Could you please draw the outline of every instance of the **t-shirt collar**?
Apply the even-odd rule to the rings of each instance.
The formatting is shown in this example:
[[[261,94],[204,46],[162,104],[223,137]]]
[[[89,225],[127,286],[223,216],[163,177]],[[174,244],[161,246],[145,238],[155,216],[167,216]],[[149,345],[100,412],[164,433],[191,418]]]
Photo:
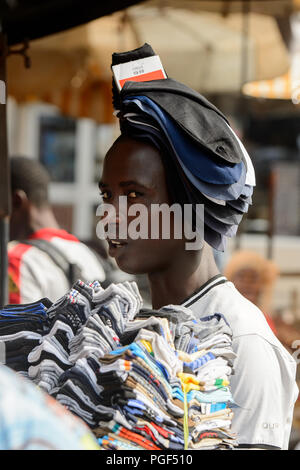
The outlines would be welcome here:
[[[181,303],[181,305],[188,308],[211,290],[213,288],[218,285],[228,282],[227,278],[221,274],[217,274],[217,275],[211,278],[198,289],[188,297]]]

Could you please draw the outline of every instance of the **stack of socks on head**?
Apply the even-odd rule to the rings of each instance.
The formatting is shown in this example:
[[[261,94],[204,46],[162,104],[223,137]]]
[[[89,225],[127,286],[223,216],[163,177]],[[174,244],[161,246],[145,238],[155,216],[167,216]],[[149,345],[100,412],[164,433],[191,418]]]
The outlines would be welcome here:
[[[28,367],[29,369],[28,355],[40,341],[43,334],[48,331],[49,323],[46,311],[51,306],[51,302],[47,299],[42,299],[39,301],[31,304],[17,305],[9,305],[0,310],[0,335],[1,351],[5,356],[6,365],[13,369],[22,375],[28,378]]]
[[[0,313],[0,337],[11,337],[11,345],[21,337],[24,348],[23,364],[8,356],[7,365],[23,373],[28,370],[29,376],[39,387],[49,393],[92,428],[103,449],[205,449],[233,448],[236,444],[235,436],[230,431],[232,416],[231,406],[233,402],[229,386],[229,381],[235,356],[232,350],[231,330],[224,317],[217,314],[197,320],[188,308],[170,305],[157,311],[142,309],[142,301],[135,283],[113,284],[103,290],[97,281],[88,285],[78,281],[66,295],[53,304],[46,300],[25,306],[9,306]]]
[[[120,121],[121,133],[130,137],[147,141],[157,147],[161,154],[166,168],[167,179],[171,178],[168,185],[174,202],[182,204],[193,204],[194,214],[198,216],[199,224],[203,222],[203,213],[197,205],[204,204],[204,239],[215,249],[224,251],[226,237],[231,237],[235,235],[244,213],[248,211],[255,183],[255,174],[251,160],[246,150],[224,115],[202,95],[171,78],[143,82],[127,81],[120,92],[113,86],[115,112]],[[112,65],[118,64],[155,55],[151,47],[147,44],[140,48],[132,51],[113,54]]]

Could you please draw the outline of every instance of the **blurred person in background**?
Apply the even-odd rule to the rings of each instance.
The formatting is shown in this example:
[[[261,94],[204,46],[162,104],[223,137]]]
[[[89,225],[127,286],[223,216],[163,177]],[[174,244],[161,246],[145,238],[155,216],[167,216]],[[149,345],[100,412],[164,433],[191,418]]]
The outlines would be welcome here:
[[[275,263],[252,251],[241,250],[234,253],[230,260],[226,265],[224,271],[226,278],[232,282],[240,293],[258,307],[264,314],[269,325],[275,334],[277,334],[275,323],[272,317],[272,301],[274,286],[279,274],[279,271]]]
[[[47,296],[53,302],[62,296],[78,278],[88,283],[96,280],[105,281],[105,272],[99,259],[93,251],[78,240],[75,236],[60,228],[49,203],[48,192],[50,178],[45,168],[36,160],[19,156],[10,158],[11,172],[12,212],[10,223],[10,242],[8,246],[9,276],[9,304],[30,303]]]

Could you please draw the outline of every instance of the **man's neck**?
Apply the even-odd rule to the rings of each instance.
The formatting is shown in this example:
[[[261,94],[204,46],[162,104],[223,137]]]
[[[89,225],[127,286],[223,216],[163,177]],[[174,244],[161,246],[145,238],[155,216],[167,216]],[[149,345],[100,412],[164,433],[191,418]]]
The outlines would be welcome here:
[[[37,231],[45,228],[49,228],[60,229],[60,228],[53,213],[51,208],[46,207],[41,209],[32,206],[30,213],[28,228],[28,233],[26,238],[31,235]]]
[[[220,273],[215,263],[212,250],[206,243],[203,250],[197,253],[195,252],[182,254],[182,259],[178,257],[175,263],[162,272],[154,273],[148,275],[150,285],[153,309],[158,309],[165,305],[172,304],[180,304],[213,277]]]

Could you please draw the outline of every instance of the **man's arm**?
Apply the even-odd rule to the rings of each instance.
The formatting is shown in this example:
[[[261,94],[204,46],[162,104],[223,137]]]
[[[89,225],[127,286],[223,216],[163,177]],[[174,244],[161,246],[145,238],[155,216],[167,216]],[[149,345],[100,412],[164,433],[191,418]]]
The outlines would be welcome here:
[[[233,430],[238,433],[238,441],[241,446],[271,449],[287,449],[291,428],[294,404],[297,397],[298,391],[295,380],[296,368],[295,361],[283,347],[275,346],[258,334],[240,336],[235,338],[233,344],[237,357],[234,367],[235,373],[231,379],[233,398],[240,407],[234,409]]]

